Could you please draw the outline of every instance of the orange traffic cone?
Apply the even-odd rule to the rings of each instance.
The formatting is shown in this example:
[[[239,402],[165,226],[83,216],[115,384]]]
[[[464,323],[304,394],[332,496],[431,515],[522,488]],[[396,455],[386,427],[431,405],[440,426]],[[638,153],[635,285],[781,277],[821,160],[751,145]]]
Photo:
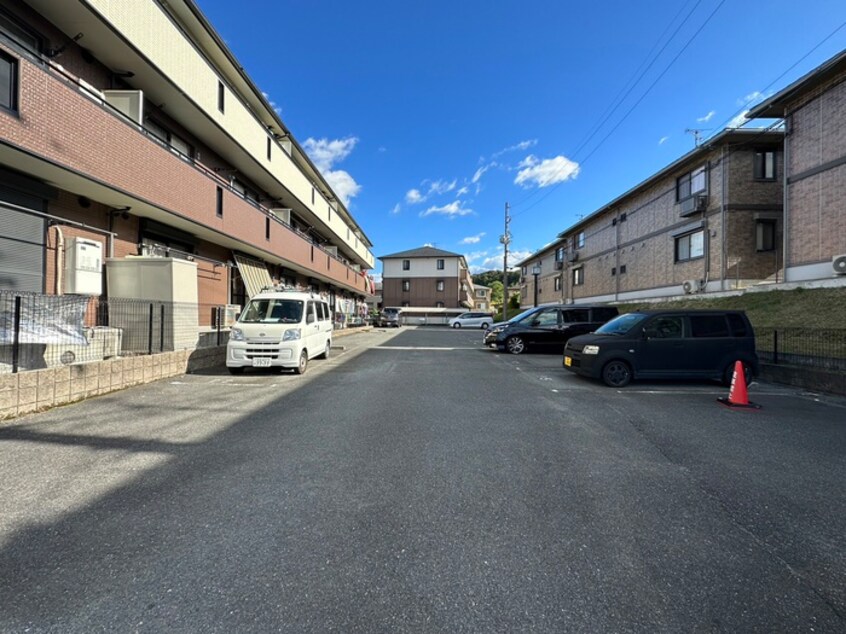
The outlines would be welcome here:
[[[727,406],[737,408],[743,408],[760,409],[760,405],[750,402],[748,396],[744,367],[741,361],[737,359],[734,369],[728,398],[717,398],[718,401]]]

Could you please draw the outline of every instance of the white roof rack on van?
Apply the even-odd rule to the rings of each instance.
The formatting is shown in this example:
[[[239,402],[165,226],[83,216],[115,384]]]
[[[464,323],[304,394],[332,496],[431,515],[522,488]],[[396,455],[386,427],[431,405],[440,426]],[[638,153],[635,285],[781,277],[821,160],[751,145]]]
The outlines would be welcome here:
[[[320,295],[311,289],[304,289],[289,285],[264,285],[260,292],[277,292],[282,293],[287,292],[307,294],[313,297],[317,297]]]

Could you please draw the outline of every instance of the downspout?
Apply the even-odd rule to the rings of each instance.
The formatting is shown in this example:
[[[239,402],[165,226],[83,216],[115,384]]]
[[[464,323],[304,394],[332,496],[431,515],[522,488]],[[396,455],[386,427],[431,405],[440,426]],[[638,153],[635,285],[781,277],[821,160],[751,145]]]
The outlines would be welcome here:
[[[783,158],[783,209],[782,232],[783,251],[782,258],[783,275],[782,278],[783,282],[787,282],[790,231],[788,230],[790,217],[788,169],[790,154],[790,138],[792,131],[792,126],[785,106],[784,122],[785,120],[785,128]]]
[[[720,291],[726,291],[725,284],[727,273],[727,253],[728,243],[727,210],[728,187],[727,176],[727,167],[728,157],[726,153],[726,147],[724,144],[721,149],[721,203],[720,207],[721,221],[721,260],[720,283]]]
[[[620,282],[621,275],[620,270],[620,225],[621,225],[619,212],[616,216],[615,247],[615,268],[616,272],[615,279],[615,286],[614,301],[619,302]]]
[[[63,234],[59,226],[55,225],[57,237],[56,254],[56,270],[55,293],[57,296],[63,294],[63,279],[64,251],[65,243]]]
[[[703,264],[703,272],[701,292],[704,292],[707,288],[711,263],[711,239],[708,221],[707,207],[710,202],[710,196],[706,198],[706,204],[702,212],[703,240],[704,257]],[[711,183],[712,163],[709,158],[707,169],[708,194],[710,194],[711,188]]]

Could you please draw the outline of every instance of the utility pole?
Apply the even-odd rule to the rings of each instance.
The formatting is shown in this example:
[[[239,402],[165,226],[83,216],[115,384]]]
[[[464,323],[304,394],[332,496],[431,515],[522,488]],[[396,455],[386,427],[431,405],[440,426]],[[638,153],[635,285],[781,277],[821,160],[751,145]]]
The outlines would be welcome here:
[[[508,299],[508,246],[511,240],[511,235],[509,229],[511,218],[509,215],[510,204],[506,201],[505,206],[505,221],[504,234],[500,236],[500,241],[503,245],[504,249],[503,270],[503,295],[502,318],[503,322],[507,319],[506,314]]]

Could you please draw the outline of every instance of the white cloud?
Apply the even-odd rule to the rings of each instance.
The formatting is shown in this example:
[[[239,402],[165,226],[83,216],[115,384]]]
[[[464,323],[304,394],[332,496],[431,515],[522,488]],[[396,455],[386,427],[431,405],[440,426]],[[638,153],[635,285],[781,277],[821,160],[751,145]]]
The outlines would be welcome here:
[[[492,162],[477,169],[472,178],[470,183],[477,184],[486,171],[487,171],[498,164],[496,162]]]
[[[506,153],[513,151],[523,151],[529,148],[534,146],[538,143],[538,139],[531,139],[522,141],[514,145],[507,147],[496,152],[491,155],[491,158],[496,158]]]
[[[400,203],[398,203],[392,208],[391,213],[395,215],[400,213],[401,209],[401,207]]]
[[[451,182],[448,182],[440,180],[434,181],[430,183],[428,193],[427,191],[426,198],[427,198],[433,195],[437,195],[447,193],[455,189],[457,185],[457,179],[455,179]]]
[[[345,206],[349,206],[351,200],[361,191],[361,187],[348,172],[341,170],[331,170],[335,163],[342,161],[349,156],[358,142],[357,136],[331,140],[326,138],[316,139],[310,137],[302,144],[305,150],[318,169]]]
[[[420,217],[426,217],[432,215],[443,215],[448,217],[451,219],[461,216],[472,215],[473,209],[462,208],[462,201],[458,200],[443,206],[433,206],[420,213]]]
[[[417,204],[424,201],[425,199],[424,197],[418,189],[411,189],[406,193],[405,198],[406,202],[410,204]]]
[[[754,91],[737,100],[737,104],[741,106],[748,105],[761,100],[764,98],[764,94],[759,91]]]
[[[469,188],[466,186],[462,186],[461,188],[457,190],[455,194],[456,198],[460,197],[469,193]]]
[[[712,110],[705,115],[696,119],[696,121],[701,123],[705,123],[711,120],[716,113],[716,111]]]
[[[669,136],[664,136],[660,138],[658,142],[659,145],[663,145],[669,138]]]
[[[467,261],[472,274],[493,270],[502,270],[503,260],[503,246],[499,246],[494,249],[476,252],[465,255]],[[510,250],[508,256],[508,263],[509,269],[513,269],[518,262],[532,255],[533,251],[518,249],[516,250]]]
[[[726,126],[728,128],[737,128],[741,127],[748,122],[746,116],[750,110],[746,109],[740,113],[733,118]]]
[[[345,206],[349,207],[351,199],[358,195],[362,188],[352,177],[349,173],[343,170],[338,170],[334,171],[327,171],[323,173],[324,177],[332,189],[339,197]]]
[[[486,234],[484,231],[474,236],[470,236],[463,238],[460,242],[460,244],[476,244],[480,242],[481,238],[485,236]]]
[[[533,155],[528,155],[519,165],[520,170],[515,178],[514,183],[527,188],[532,186],[545,187],[576,178],[580,170],[579,164],[561,155],[548,159],[540,160]]]
[[[322,172],[325,170],[330,170],[334,164],[343,160],[352,152],[358,142],[358,137],[348,137],[344,139],[338,139],[330,140],[326,138],[316,139],[310,137],[302,144],[305,150],[318,169]]]

